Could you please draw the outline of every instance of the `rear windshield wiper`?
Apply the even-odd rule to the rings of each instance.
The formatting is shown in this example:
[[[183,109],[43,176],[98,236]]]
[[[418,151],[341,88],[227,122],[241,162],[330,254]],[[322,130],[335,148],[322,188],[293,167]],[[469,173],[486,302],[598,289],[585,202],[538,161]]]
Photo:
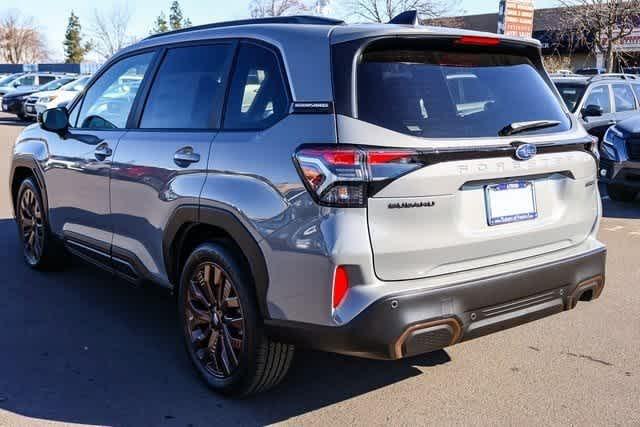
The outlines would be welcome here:
[[[561,121],[549,120],[541,120],[539,121],[519,122],[515,122],[505,127],[498,132],[499,136],[508,136],[527,131],[547,128],[556,126],[561,124]]]

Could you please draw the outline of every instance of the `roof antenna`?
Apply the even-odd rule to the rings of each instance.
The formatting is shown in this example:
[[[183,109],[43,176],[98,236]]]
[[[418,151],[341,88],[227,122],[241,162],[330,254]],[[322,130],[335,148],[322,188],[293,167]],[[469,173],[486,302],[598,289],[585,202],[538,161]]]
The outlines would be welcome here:
[[[410,10],[401,13],[389,21],[389,24],[420,26],[419,14],[417,10]]]

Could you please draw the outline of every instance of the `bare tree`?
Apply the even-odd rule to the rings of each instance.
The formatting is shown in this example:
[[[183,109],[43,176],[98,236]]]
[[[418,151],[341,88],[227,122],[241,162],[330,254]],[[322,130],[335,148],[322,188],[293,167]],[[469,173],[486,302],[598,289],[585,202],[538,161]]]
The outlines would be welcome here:
[[[612,72],[616,64],[616,49],[640,24],[640,0],[557,0],[564,10],[561,16],[562,24],[570,39],[574,39],[587,46],[592,50],[604,54],[607,72]]]
[[[95,52],[105,59],[107,59],[123,48],[135,42],[135,38],[129,32],[129,28],[131,17],[129,10],[124,4],[114,4],[110,10],[103,12],[96,10],[94,12],[94,19],[90,31],[92,38],[92,45]]]
[[[0,61],[15,64],[28,63],[36,63],[47,59],[49,55],[46,46],[44,37],[35,24],[33,18],[29,17],[23,17],[18,11],[12,10],[0,18]]]
[[[417,10],[423,19],[427,19],[436,18],[459,11],[460,0],[353,0],[353,5],[354,15],[366,21],[381,23],[387,22],[402,12],[410,10]]]
[[[302,0],[252,0],[249,6],[250,13],[253,18],[273,17],[289,15],[305,12],[310,10],[310,7]]]

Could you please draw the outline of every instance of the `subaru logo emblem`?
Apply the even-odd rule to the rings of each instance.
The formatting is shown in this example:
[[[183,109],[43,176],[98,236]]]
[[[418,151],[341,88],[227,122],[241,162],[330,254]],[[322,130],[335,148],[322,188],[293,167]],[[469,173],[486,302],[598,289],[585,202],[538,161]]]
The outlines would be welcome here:
[[[526,143],[516,147],[515,154],[516,159],[524,161],[533,158],[537,153],[537,148],[535,145]]]

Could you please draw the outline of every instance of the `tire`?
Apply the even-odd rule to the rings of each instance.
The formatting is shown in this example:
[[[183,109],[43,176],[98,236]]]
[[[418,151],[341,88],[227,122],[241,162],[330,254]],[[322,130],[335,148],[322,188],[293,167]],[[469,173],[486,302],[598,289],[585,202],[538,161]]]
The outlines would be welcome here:
[[[637,191],[617,185],[613,184],[607,184],[607,191],[610,198],[615,201],[624,202],[629,202],[634,201],[638,193]]]
[[[64,266],[67,258],[63,256],[66,252],[62,246],[51,234],[40,189],[34,178],[30,177],[22,181],[17,194],[15,208],[16,219],[20,239],[22,244],[24,261],[33,269],[42,270],[57,270]]]
[[[27,121],[27,116],[22,113],[17,113],[17,117],[22,121]]]
[[[187,352],[200,376],[210,388],[222,394],[235,397],[244,397],[270,389],[280,383],[290,368],[294,353],[294,346],[272,341],[265,335],[256,300],[252,281],[239,257],[227,247],[219,243],[206,243],[197,247],[188,258],[183,269],[178,297],[179,320]]]

